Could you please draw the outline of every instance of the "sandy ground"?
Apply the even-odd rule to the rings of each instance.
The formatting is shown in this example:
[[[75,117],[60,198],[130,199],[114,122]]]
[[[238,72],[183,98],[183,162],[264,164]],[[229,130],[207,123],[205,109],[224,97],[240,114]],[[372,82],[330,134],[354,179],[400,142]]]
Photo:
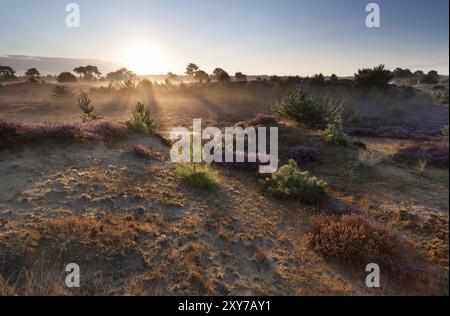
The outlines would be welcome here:
[[[356,207],[372,218],[384,223],[420,249],[427,263],[417,262],[426,271],[429,265],[441,267],[439,281],[430,277],[431,286],[416,288],[384,280],[382,289],[372,290],[365,287],[365,267],[351,270],[321,257],[309,248],[306,241],[312,215],[328,211],[296,202],[280,201],[265,197],[259,189],[257,175],[219,169],[220,187],[212,191],[193,189],[179,181],[174,174],[175,166],[168,161],[168,149],[157,137],[136,135],[114,144],[83,142],[68,144],[44,143],[0,152],[0,255],[13,254],[12,260],[0,262],[0,279],[17,278],[21,271],[35,271],[42,278],[59,280],[66,263],[79,262],[85,284],[79,291],[74,293],[45,289],[47,294],[188,295],[357,295],[448,294],[448,236],[448,169],[427,168],[425,174],[419,174],[414,166],[396,164],[387,159],[370,170],[363,170],[355,165],[359,149],[339,149],[325,145],[315,133],[300,127],[281,132],[282,141],[281,152],[285,152],[293,145],[315,146],[321,153],[319,162],[301,167],[329,182],[328,194],[334,202]],[[239,98],[219,93],[207,96],[200,94],[146,96],[156,99],[154,110],[165,124],[166,130],[173,124],[191,126],[193,117],[202,117],[206,124],[225,126],[267,110],[274,94],[262,93],[241,94]],[[78,121],[80,116],[73,104],[63,108],[39,99],[39,95],[30,95],[31,100],[15,103],[0,97],[0,118],[18,121]],[[109,118],[124,120],[129,116],[129,107],[143,97],[121,95],[121,99],[98,100]],[[409,141],[377,138],[363,138],[370,148],[388,157]],[[133,151],[134,145],[144,144],[153,151],[152,159],[138,158]]]

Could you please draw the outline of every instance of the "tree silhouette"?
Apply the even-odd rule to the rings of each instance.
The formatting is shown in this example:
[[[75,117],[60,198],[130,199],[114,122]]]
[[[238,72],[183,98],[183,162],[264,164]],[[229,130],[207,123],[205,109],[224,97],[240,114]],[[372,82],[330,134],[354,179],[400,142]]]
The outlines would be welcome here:
[[[236,71],[235,76],[236,81],[247,81],[247,75],[246,75],[241,72],[237,72]]]
[[[390,81],[394,78],[393,73],[390,71],[385,69],[385,65],[380,65],[372,69],[368,68],[358,70],[358,72],[355,76],[356,84],[361,87],[373,87],[384,88],[388,86]]]
[[[106,79],[110,81],[122,81],[131,80],[135,75],[133,72],[126,68],[120,68],[120,69],[114,72],[111,72],[106,75]]]
[[[414,77],[414,75],[411,71],[410,69],[404,69],[397,67],[393,72],[394,78],[399,79],[409,79]]]
[[[35,68],[31,68],[27,70],[25,74],[28,78],[29,76],[29,82],[36,82],[36,78],[39,78],[40,74],[40,72]]]
[[[5,80],[14,79],[16,78],[15,73],[16,73],[14,69],[12,67],[6,66],[0,66],[0,80]]]
[[[225,82],[230,81],[230,77],[228,73],[224,70],[220,68],[216,68],[215,70],[214,68],[213,74],[216,80],[221,82]]]
[[[199,70],[195,72],[194,77],[199,83],[203,83],[208,81],[210,78],[208,74],[204,71],[203,70]]]
[[[97,66],[87,65],[89,66],[82,66],[76,67],[73,71],[78,74],[79,74],[80,78],[81,78],[85,80],[95,80],[97,76],[101,76],[101,72],[99,71]]]
[[[57,82],[60,83],[68,83],[77,82],[77,80],[76,76],[69,72],[62,72],[57,78]]]
[[[332,74],[330,78],[330,82],[334,83],[338,81],[339,80],[336,74]]]
[[[436,84],[439,82],[440,78],[440,77],[437,71],[433,70],[431,70],[427,75],[423,76],[422,80],[421,78],[421,83],[426,84]]]
[[[186,69],[186,73],[189,77],[193,77],[195,74],[199,69],[199,68],[196,64],[192,63],[188,64],[188,65]]]

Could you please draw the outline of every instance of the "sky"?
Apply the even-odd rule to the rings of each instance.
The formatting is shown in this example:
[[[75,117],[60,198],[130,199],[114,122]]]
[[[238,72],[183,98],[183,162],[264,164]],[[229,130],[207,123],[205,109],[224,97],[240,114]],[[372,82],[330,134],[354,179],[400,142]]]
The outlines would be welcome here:
[[[358,68],[375,66],[381,63],[392,69],[396,67],[427,70],[434,69],[445,75],[449,73],[449,0],[443,0],[203,0],[32,0],[0,0],[0,56],[17,55],[86,59],[99,59],[130,67],[137,72],[165,73],[171,71],[178,74],[183,73],[188,63],[193,62],[209,73],[218,66],[232,73],[241,71],[247,74],[309,75],[321,72],[325,74],[352,75]],[[365,23],[366,16],[365,7],[370,1],[379,4],[381,11],[381,28],[368,28]],[[80,5],[80,28],[67,28],[65,22],[66,16],[65,7],[70,1]]]

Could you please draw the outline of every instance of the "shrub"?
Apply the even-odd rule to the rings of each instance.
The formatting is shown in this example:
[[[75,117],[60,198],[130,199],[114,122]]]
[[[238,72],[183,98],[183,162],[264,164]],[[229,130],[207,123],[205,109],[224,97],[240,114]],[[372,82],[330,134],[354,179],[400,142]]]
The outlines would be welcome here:
[[[393,160],[399,162],[403,163],[416,164],[420,160],[424,160],[429,165],[440,167],[447,167],[449,162],[449,148],[448,143],[443,142],[439,143],[426,143],[419,145],[413,145],[402,148],[393,156]]]
[[[435,100],[440,103],[448,105],[449,103],[449,90],[448,86],[447,86],[436,91],[432,94]]]
[[[358,74],[355,74],[355,81],[357,86],[367,88],[373,87],[380,88],[384,88],[388,86],[390,81],[394,78],[392,71],[386,70],[384,65],[380,65],[371,69],[367,68],[358,70]]]
[[[71,90],[65,86],[61,85],[56,85],[52,91],[52,96],[56,98],[69,98],[73,96],[73,94]]]
[[[103,119],[103,115],[95,110],[94,106],[92,105],[92,101],[86,93],[82,93],[78,98],[78,106],[82,112],[82,114],[81,118],[83,122],[84,123]]]
[[[299,164],[301,164],[315,161],[318,159],[319,153],[316,149],[304,146],[297,146],[289,150],[288,154],[289,158],[294,160]]]
[[[442,128],[441,132],[444,137],[449,137],[449,126],[448,124],[446,125]]]
[[[439,82],[440,78],[440,77],[437,71],[431,70],[433,71],[430,71],[425,75],[421,78],[420,82],[423,84],[436,84]]]
[[[127,131],[126,127],[120,124],[108,122],[108,121],[91,122],[87,124],[60,124],[56,123],[34,124],[22,124],[3,121],[0,120],[0,150],[4,149],[8,149],[14,146],[35,143],[48,140],[59,141],[61,142],[87,139],[103,141],[117,140],[126,136]]]
[[[134,147],[134,151],[136,154],[138,156],[142,158],[147,158],[145,159],[151,158],[152,154],[151,150],[149,149],[144,145],[141,144]]]
[[[301,171],[294,160],[289,160],[288,164],[283,166],[269,178],[263,180],[263,187],[266,192],[271,195],[278,198],[296,198],[309,203],[318,203],[325,195],[325,191],[326,183],[323,181],[311,176],[307,171]]]
[[[304,123],[313,126],[324,127],[328,124],[337,124],[341,122],[342,118],[343,104],[332,98],[326,95],[318,99],[314,99],[306,95],[304,91],[300,89],[294,89],[289,92],[278,102],[272,105],[272,111],[281,119],[285,119],[292,120],[299,123]]]
[[[372,167],[384,161],[384,156],[380,153],[376,151],[366,150],[360,150],[359,154],[358,155],[358,160],[359,164],[363,166]]]
[[[175,172],[178,177],[192,186],[198,188],[202,188],[209,189],[218,186],[218,176],[217,172],[213,171],[209,166],[202,166],[194,164],[179,164],[176,168]]]
[[[77,82],[77,77],[71,73],[69,72],[62,72],[59,76],[58,74],[57,81],[59,83],[73,83]]]
[[[389,271],[395,271],[402,270],[402,264],[399,258],[399,238],[392,232],[379,224],[359,215],[345,215],[341,216],[331,215],[318,215],[313,218],[312,225],[312,231],[308,237],[308,241],[311,247],[317,252],[323,256],[356,266],[364,266],[369,263],[376,262]]]
[[[346,146],[351,145],[353,141],[351,137],[344,133],[340,125],[336,124],[329,124],[326,129],[326,130],[323,131],[323,139],[324,139],[326,143],[334,145],[342,146]]]
[[[156,132],[159,128],[159,124],[156,120],[152,118],[151,109],[143,104],[144,103],[139,102],[132,109],[131,117],[128,123],[131,129],[139,133],[152,133]]]

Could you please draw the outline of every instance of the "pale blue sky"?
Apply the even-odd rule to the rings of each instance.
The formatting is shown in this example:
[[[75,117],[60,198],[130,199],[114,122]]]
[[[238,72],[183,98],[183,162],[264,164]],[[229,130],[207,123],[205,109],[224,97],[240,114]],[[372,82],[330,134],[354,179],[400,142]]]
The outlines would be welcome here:
[[[81,6],[81,28],[71,30],[65,26],[65,6],[72,1],[58,0],[0,0],[0,55],[23,55],[76,58],[95,58],[127,63],[130,47],[151,46],[152,66],[161,71],[183,72],[187,63],[195,62],[208,72],[219,66],[233,73],[239,70],[249,74],[295,74],[304,75],[322,72],[328,74],[351,75],[360,67],[384,63],[390,68],[399,66],[413,68],[436,69],[443,73],[448,74],[449,46],[449,0],[388,0],[376,1],[354,0],[127,0],[75,0]],[[365,26],[365,5],[370,2],[377,2],[381,7],[381,29],[370,29]]]

